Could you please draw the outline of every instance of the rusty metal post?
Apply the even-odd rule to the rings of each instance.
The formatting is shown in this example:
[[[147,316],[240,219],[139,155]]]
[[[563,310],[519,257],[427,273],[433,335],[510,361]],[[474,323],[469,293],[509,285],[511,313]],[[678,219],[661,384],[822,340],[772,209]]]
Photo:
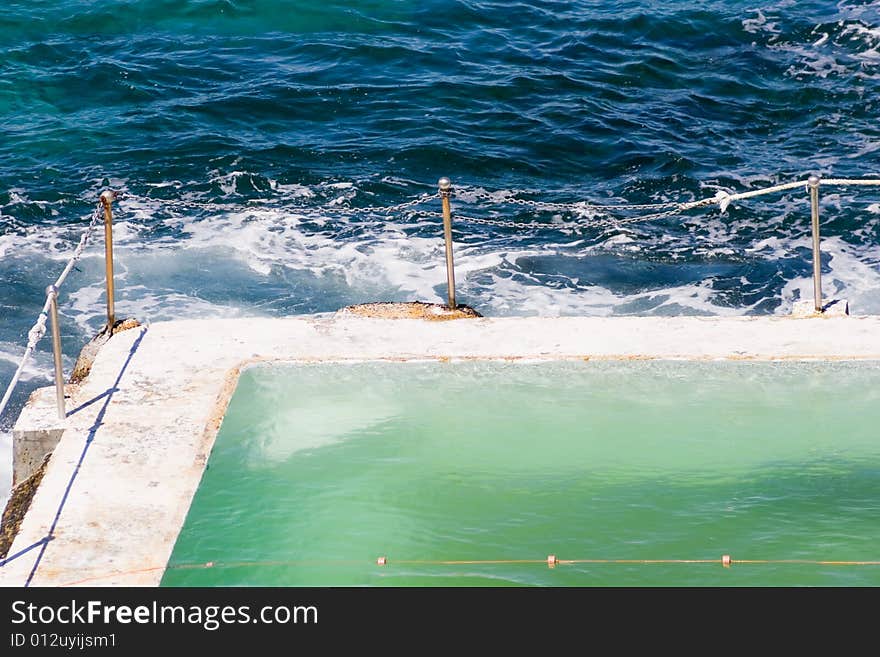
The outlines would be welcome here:
[[[808,179],[808,187],[810,195],[811,207],[812,240],[813,262],[814,304],[815,312],[822,312],[823,308],[821,282],[821,262],[820,245],[819,222],[819,194],[820,178],[815,175],[811,175]]]
[[[453,252],[451,226],[451,209],[450,205],[451,183],[448,178],[442,177],[438,182],[442,205],[446,259],[448,290],[448,307],[451,309],[456,309]]]
[[[115,321],[114,290],[113,255],[112,218],[112,203],[115,198],[115,193],[111,191],[106,191],[101,194],[100,199],[104,208],[105,242],[106,286],[107,310],[107,330],[111,332]]]
[[[63,421],[66,419],[66,415],[64,393],[64,382],[62,360],[60,332],[58,318],[57,299],[58,289],[53,285],[46,287],[46,293],[50,303],[50,317],[52,332],[52,336],[54,363],[54,372],[58,418]]]

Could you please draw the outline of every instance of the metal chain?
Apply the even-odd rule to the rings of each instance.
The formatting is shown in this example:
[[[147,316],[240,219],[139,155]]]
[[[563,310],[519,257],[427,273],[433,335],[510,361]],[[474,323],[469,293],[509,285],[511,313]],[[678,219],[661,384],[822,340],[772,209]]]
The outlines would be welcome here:
[[[387,206],[343,207],[324,207],[320,209],[329,212],[334,212],[349,213],[356,212],[379,213],[388,214],[411,208],[422,204],[429,200],[439,198],[439,193],[430,194],[426,193],[409,201],[395,205]]]
[[[625,210],[654,209],[678,205],[678,203],[672,202],[645,204],[613,205],[606,205],[594,204],[584,201],[573,203],[559,203],[539,201],[524,199],[510,199],[505,202],[515,205],[526,206],[549,210],[577,211],[590,210]]]
[[[473,224],[494,226],[521,230],[526,229],[551,229],[558,230],[592,228],[612,228],[629,224],[645,222],[680,215],[682,211],[678,208],[674,208],[667,211],[627,218],[617,217],[610,217],[585,221],[574,221],[558,223],[532,222],[519,222],[507,220],[479,218],[465,215],[453,214],[453,221],[458,220]],[[443,216],[438,213],[423,213],[429,216]]]
[[[534,221],[528,223],[460,216],[456,217],[470,223],[522,229],[527,228],[564,228],[576,225],[611,226],[653,220],[678,214],[684,210],[714,203],[715,198],[691,203],[669,202],[641,204],[617,205],[595,204],[584,201],[573,203],[557,203],[518,198],[498,198],[496,193],[465,189],[464,193],[474,200],[483,200],[495,205],[512,205],[531,208],[540,211],[560,211],[580,214],[591,211],[606,215],[611,211],[653,210],[670,208],[667,210],[633,218],[624,218],[592,219],[558,224],[550,224]],[[439,193],[425,193],[408,201],[388,206],[329,206],[296,208],[302,211],[312,210],[330,214],[391,214],[413,209],[439,197]],[[146,201],[158,201],[170,207],[189,209],[198,208],[210,211],[253,211],[257,205],[229,204],[179,199],[157,199],[127,194],[128,199]],[[440,212],[419,211],[419,216],[442,216]]]
[[[674,204],[669,210],[631,217],[619,217],[607,216],[603,218],[593,218],[586,220],[572,221],[560,223],[530,222],[519,222],[510,220],[479,218],[465,215],[453,214],[453,218],[472,224],[485,225],[516,229],[554,229],[558,230],[589,227],[616,227],[629,224],[651,221],[676,216],[687,210],[712,205],[718,202],[718,198],[709,198],[698,201]],[[442,213],[434,212],[419,213],[424,216],[431,216],[442,217]],[[642,204],[628,207],[643,208]],[[532,205],[532,203],[527,203],[519,205]],[[660,207],[668,207],[667,203]]]
[[[665,211],[631,217],[619,217],[607,216],[582,220],[557,223],[551,223],[535,221],[521,222],[510,220],[474,217],[453,212],[452,216],[453,222],[459,221],[471,224],[492,226],[519,230],[538,229],[547,229],[562,230],[578,228],[612,228],[629,224],[645,222],[680,215],[685,210],[712,204],[715,199],[707,199],[697,202],[682,204]],[[419,218],[430,218],[443,219],[442,212],[422,210],[414,215]]]
[[[126,200],[131,200],[145,202],[158,202],[165,206],[175,208],[186,209],[197,208],[211,211],[222,210],[251,210],[254,206],[247,206],[240,204],[224,204],[181,199],[167,199],[136,195],[129,193],[125,195]]]
[[[576,214],[590,212],[603,216],[560,223],[526,222],[487,218],[481,218],[456,214],[455,218],[468,223],[518,229],[565,229],[575,227],[615,227],[623,225],[657,220],[676,216],[693,209],[717,205],[723,213],[731,202],[795,188],[805,183],[798,181],[752,191],[734,194],[720,191],[713,197],[687,202],[668,201],[664,202],[633,204],[598,204],[584,200],[571,203],[541,201],[514,197],[522,191],[504,192],[492,192],[466,187],[451,190],[467,205],[481,200],[493,206],[510,205],[531,208],[540,212],[552,211]],[[413,209],[439,197],[439,193],[426,193],[408,201],[388,206],[369,206],[359,207],[336,205],[310,208],[303,207],[296,210],[349,215],[360,213],[369,214],[391,214]],[[159,201],[169,206],[183,208],[199,208],[211,211],[223,210],[252,211],[260,201],[251,201],[248,205],[205,202],[175,199],[155,199],[130,195],[131,198]],[[880,184],[880,179],[828,179],[825,184],[851,184],[874,185]],[[633,217],[620,217],[616,213],[645,210],[656,212]],[[442,213],[423,210],[417,216],[442,217]]]
[[[307,207],[296,208],[305,211],[310,210],[333,214],[372,213],[390,214],[418,206],[431,199],[438,198],[438,193],[424,194],[411,200],[394,205],[386,206],[366,206],[362,207],[346,206],[324,206],[311,208]],[[251,204],[245,205],[239,203],[229,204],[179,199],[164,199],[128,194],[127,197],[134,200],[159,202],[167,206],[186,209],[197,208],[212,211],[251,211],[259,207],[258,203],[266,202],[263,200],[253,200]]]
[[[465,193],[477,200],[484,200],[496,204],[508,204],[534,207],[549,210],[562,210],[573,211],[596,210],[649,210],[680,205],[680,202],[663,202],[640,204],[596,204],[586,200],[570,203],[560,203],[508,197],[498,199],[497,194],[464,188]]]

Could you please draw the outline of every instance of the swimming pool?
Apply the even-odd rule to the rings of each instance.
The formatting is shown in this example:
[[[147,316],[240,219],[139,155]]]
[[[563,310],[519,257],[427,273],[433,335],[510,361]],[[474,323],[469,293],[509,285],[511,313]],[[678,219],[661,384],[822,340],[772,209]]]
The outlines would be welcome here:
[[[161,584],[165,586],[779,586],[785,585],[880,586],[878,559],[880,491],[880,362],[495,361],[385,362],[262,365],[243,370]],[[731,567],[721,565],[723,554],[734,559]],[[548,554],[562,561],[548,568]]]

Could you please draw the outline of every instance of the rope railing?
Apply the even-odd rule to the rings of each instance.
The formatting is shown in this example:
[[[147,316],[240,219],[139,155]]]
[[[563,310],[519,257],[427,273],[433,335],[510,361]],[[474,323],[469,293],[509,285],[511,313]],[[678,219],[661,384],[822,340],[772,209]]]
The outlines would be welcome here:
[[[82,255],[93,232],[104,217],[108,248],[106,256],[108,272],[108,323],[112,325],[112,318],[109,314],[112,303],[112,240],[111,236],[112,216],[110,205],[117,195],[112,192],[104,192],[92,214],[88,225],[62,271],[53,283],[46,288],[46,299],[36,321],[28,333],[28,340],[21,358],[0,402],[0,416],[2,416],[20,379],[23,372],[37,345],[45,334],[47,320],[51,320],[53,331],[53,356],[55,367],[55,382],[59,420],[65,420],[63,377],[60,366],[61,358],[60,333],[58,329],[57,300],[60,289]]]
[[[861,186],[880,186],[880,179],[855,179],[833,178],[828,178],[821,181],[823,185]]]
[[[157,572],[254,568],[361,567],[367,568],[373,566],[388,568],[396,566],[436,567],[459,566],[540,566],[550,568],[561,566],[596,565],[719,565],[725,568],[735,566],[802,566],[835,567],[880,566],[880,560],[844,560],[795,558],[789,559],[735,559],[727,554],[714,558],[585,558],[564,559],[552,554],[545,558],[501,559],[390,559],[384,556],[371,561],[364,559],[314,559],[247,561],[214,561],[144,566],[136,569],[110,571],[62,583],[61,587],[78,586],[108,579]]]
[[[819,228],[819,189],[820,185],[833,186],[880,186],[880,178],[853,179],[845,178],[829,178],[824,180],[811,175],[808,179],[773,185],[761,189],[738,193],[719,191],[712,197],[686,202],[666,202],[654,204],[627,204],[609,205],[593,204],[583,201],[576,203],[550,203],[528,199],[512,198],[500,198],[495,194],[483,191],[469,192],[472,197],[498,204],[514,204],[542,209],[561,210],[573,212],[593,211],[603,215],[612,209],[616,211],[665,208],[669,209],[635,217],[607,217],[598,219],[592,218],[586,221],[564,222],[549,224],[538,222],[517,222],[508,220],[467,216],[456,216],[460,220],[471,223],[518,229],[529,228],[559,228],[584,225],[595,227],[612,226],[650,221],[675,216],[693,209],[717,205],[722,212],[726,211],[730,203],[799,188],[805,188],[809,195],[811,208],[811,224],[813,261],[814,313],[822,313],[825,307],[821,287],[821,262]],[[441,191],[445,186],[447,195],[451,194],[451,185],[446,177],[440,180]],[[452,268],[452,253],[447,236],[447,268]],[[449,298],[454,300],[454,292],[450,291]],[[447,221],[444,215],[444,226]]]
[[[731,202],[748,199],[808,186],[809,178],[773,185],[752,191],[733,193],[719,190],[714,196],[691,201],[665,201],[649,203],[597,203],[587,200],[568,202],[553,202],[515,197],[517,191],[492,192],[479,188],[466,186],[454,190],[454,196],[472,205],[475,201],[483,201],[490,205],[511,205],[529,207],[541,211],[564,211],[576,214],[591,212],[602,214],[643,210],[654,210],[659,212],[623,219],[627,221],[649,220],[656,215],[669,216],[662,209],[679,212],[716,205],[724,211]],[[401,203],[383,206],[360,206],[348,204],[341,200],[318,206],[297,206],[297,211],[316,211],[327,214],[348,214],[360,213],[391,214],[412,209],[441,199],[443,195],[439,193],[424,193]],[[173,199],[127,194],[128,200],[145,202],[154,201],[166,206],[190,209],[198,208],[210,211],[252,211],[260,208],[271,199],[250,199],[244,203],[213,201],[201,201],[181,198]],[[821,186],[880,186],[880,177],[863,179],[843,178],[831,178],[821,179]],[[593,221],[593,216],[578,222],[589,226]],[[440,214],[422,210],[417,214],[431,216]],[[511,226],[532,225],[510,221]],[[536,224],[546,227],[554,225]]]

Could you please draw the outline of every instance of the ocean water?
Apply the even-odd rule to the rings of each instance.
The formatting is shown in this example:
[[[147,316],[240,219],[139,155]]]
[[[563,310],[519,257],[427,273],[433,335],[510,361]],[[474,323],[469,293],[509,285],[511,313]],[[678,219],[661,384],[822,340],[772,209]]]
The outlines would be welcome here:
[[[455,184],[454,214],[542,225],[529,228],[455,223],[457,298],[487,315],[786,314],[796,299],[811,296],[808,204],[800,190],[733,205],[618,226],[581,205],[550,210],[508,202],[514,198],[568,204],[684,201],[819,175],[863,177],[880,174],[880,3],[859,1],[572,2],[183,0],[10,0],[0,4],[0,385],[9,380],[51,282],[76,244],[101,191],[111,187],[127,194],[116,206],[117,314],[145,320],[333,312],[346,304],[382,300],[445,300],[442,232],[436,215],[439,202],[387,214],[357,208],[394,205],[434,191],[441,175]],[[880,196],[875,188],[823,189],[823,266],[826,295],[848,298],[854,313],[880,313]],[[60,295],[66,369],[103,322],[102,244],[97,234]],[[8,479],[9,430],[31,389],[48,383],[51,359],[45,339],[0,424],[0,492]]]
[[[543,362],[376,363],[255,367],[243,372],[162,581],[164,586],[532,586],[880,586],[876,493],[880,478],[876,429],[880,414],[880,363],[604,362]],[[547,567],[547,555],[580,562]],[[725,569],[720,561],[725,554],[741,562]]]

